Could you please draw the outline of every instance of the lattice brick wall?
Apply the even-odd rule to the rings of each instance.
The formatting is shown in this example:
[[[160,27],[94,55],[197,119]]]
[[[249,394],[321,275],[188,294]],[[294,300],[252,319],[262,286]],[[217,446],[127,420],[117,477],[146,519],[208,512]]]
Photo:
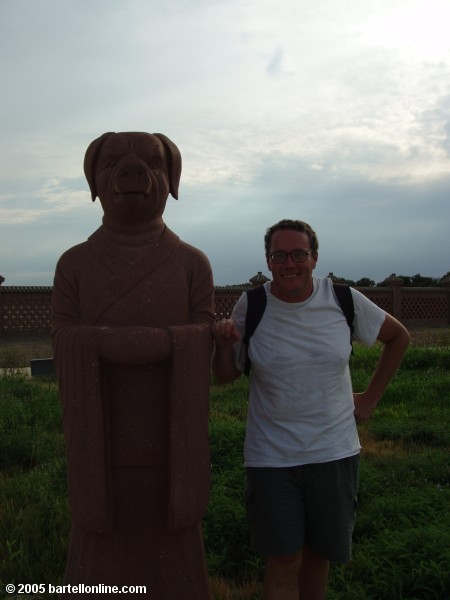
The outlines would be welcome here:
[[[51,287],[49,291],[45,289],[39,292],[23,293],[6,293],[2,291],[1,303],[0,307],[1,311],[1,323],[2,333],[5,335],[11,334],[46,333],[50,331],[51,323]]]
[[[242,292],[242,291],[230,293],[221,293],[216,291],[214,300],[215,302],[215,315],[217,320],[230,317],[233,309]]]
[[[359,292],[360,291],[373,302],[382,309],[388,313],[393,314],[393,302],[392,293],[381,290],[370,288],[360,288]]]
[[[416,323],[422,325],[449,325],[449,291],[444,288],[402,288],[394,290],[390,288],[359,288],[361,292],[380,307],[409,325]],[[51,287],[13,287],[3,286],[0,290],[0,336],[46,334],[50,333],[51,319]],[[246,284],[220,287],[215,288],[215,310],[217,319],[226,318],[230,316],[236,302],[242,293],[251,286]],[[396,305],[396,309],[401,314],[394,315],[394,297],[395,293],[400,300]]]
[[[420,292],[409,291],[402,295],[401,310],[401,319],[407,321],[417,320],[424,321],[441,321],[446,322],[448,319],[448,301],[447,294],[443,293],[432,293],[424,291]]]

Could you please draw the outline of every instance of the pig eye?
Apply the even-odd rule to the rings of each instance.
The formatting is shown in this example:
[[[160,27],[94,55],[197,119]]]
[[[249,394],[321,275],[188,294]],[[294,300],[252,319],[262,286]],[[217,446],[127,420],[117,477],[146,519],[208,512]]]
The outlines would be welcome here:
[[[143,155],[143,158],[147,164],[151,169],[160,170],[163,166],[163,158],[160,156],[156,155],[156,157],[153,153],[153,156],[149,155],[148,154],[145,158]]]
[[[117,165],[118,161],[118,157],[112,154],[109,154],[105,153],[105,154],[102,158],[101,163],[104,168],[113,168]]]

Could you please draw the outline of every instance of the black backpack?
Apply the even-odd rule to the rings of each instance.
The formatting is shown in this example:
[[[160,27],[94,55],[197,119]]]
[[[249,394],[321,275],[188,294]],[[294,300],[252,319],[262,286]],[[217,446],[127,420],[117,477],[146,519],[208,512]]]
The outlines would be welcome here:
[[[244,374],[249,375],[251,366],[251,362],[248,354],[249,342],[251,337],[255,331],[264,313],[267,299],[264,285],[251,289],[246,292],[248,301],[245,326],[245,335],[243,341],[246,356]],[[354,307],[352,294],[349,285],[343,284],[333,283],[333,287],[339,302],[341,308],[346,318],[350,331],[350,339],[351,345],[353,340],[353,333]]]

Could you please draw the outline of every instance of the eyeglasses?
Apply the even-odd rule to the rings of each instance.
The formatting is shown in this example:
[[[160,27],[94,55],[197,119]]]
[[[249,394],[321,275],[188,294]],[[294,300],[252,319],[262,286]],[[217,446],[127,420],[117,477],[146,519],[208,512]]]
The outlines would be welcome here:
[[[313,253],[313,250],[307,251],[299,249],[291,252],[280,251],[276,251],[272,253],[268,253],[267,256],[276,264],[282,264],[286,262],[289,255],[295,263],[301,263],[305,262],[309,255]]]

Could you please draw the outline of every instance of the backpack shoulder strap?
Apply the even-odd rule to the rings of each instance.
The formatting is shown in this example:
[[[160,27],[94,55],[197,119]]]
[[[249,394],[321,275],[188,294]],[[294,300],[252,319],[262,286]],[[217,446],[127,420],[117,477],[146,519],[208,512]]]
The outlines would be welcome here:
[[[249,341],[257,327],[264,313],[267,301],[266,294],[264,286],[258,286],[247,291],[247,309],[245,325],[245,333],[243,341],[245,348],[245,363],[244,374],[249,375],[251,363],[248,353]]]
[[[350,339],[352,344],[353,339],[354,327],[353,323],[354,319],[354,307],[353,298],[350,287],[348,285],[344,284],[333,283],[333,288],[335,292],[341,308],[345,316],[348,325],[350,329]]]

